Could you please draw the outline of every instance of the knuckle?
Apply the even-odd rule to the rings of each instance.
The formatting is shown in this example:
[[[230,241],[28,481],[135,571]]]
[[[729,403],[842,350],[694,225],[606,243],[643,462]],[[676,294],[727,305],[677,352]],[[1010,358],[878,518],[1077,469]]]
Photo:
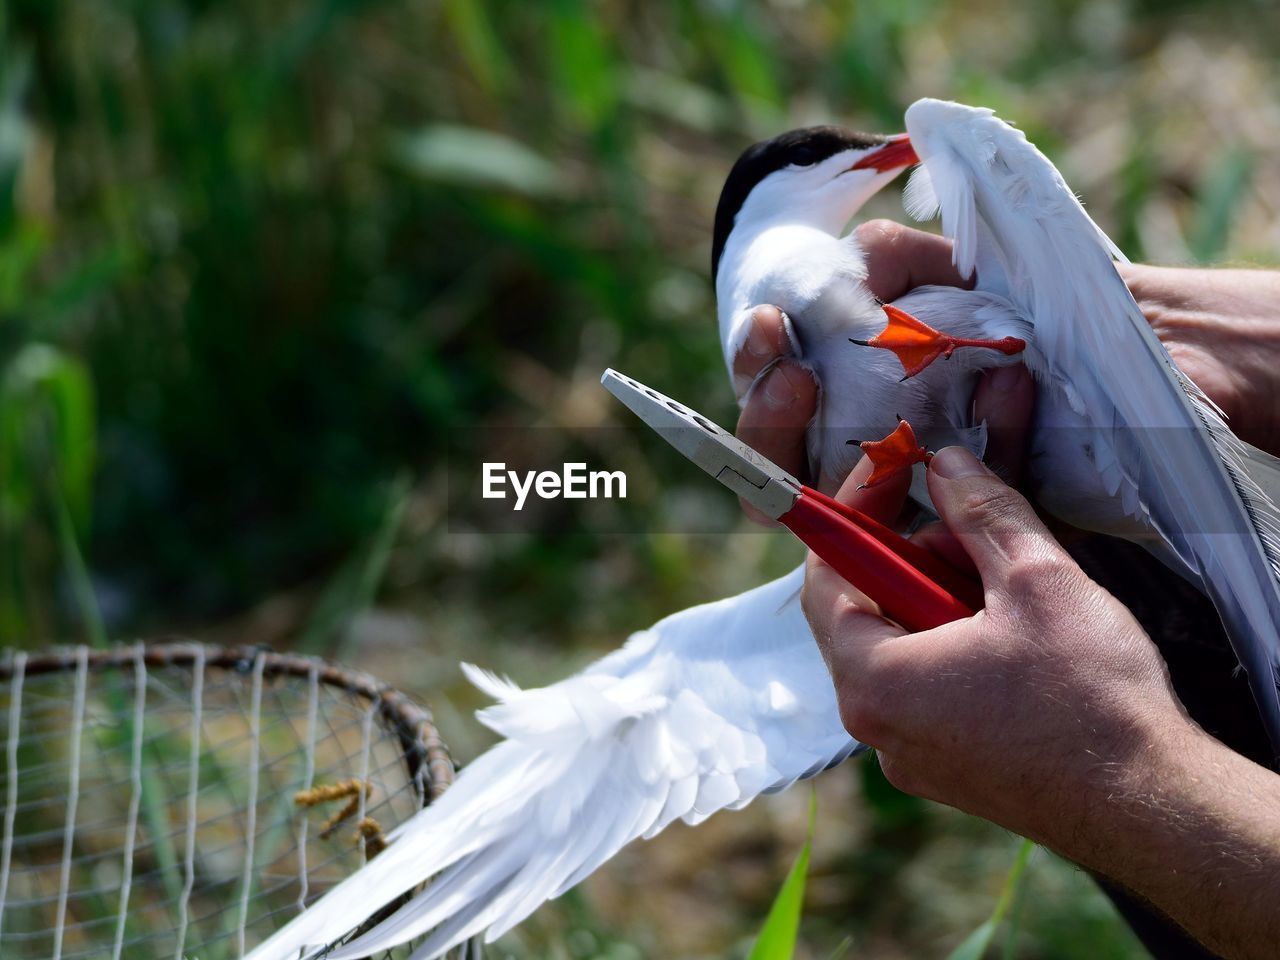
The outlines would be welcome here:
[[[802,610],[810,621],[822,623],[831,634],[844,637],[856,628],[856,619],[867,615],[857,605],[854,599],[844,590],[833,588],[837,580],[822,574],[825,565],[811,558],[807,562],[806,576],[801,588],[800,597]]]
[[[859,244],[863,246],[864,250],[884,244],[892,244],[901,236],[905,228],[896,222],[888,219],[878,218],[863,222],[855,230],[855,236]]]
[[[820,646],[831,654],[832,669],[838,672],[840,665],[836,654],[842,638],[847,636],[849,617],[846,608],[849,602],[847,596],[839,592],[833,595],[831,579],[818,573],[810,566],[801,588],[800,598],[801,608]]]
[[[782,312],[778,306],[771,304],[760,304],[751,308],[750,314],[752,322],[757,323],[774,323],[781,322]]]
[[[888,726],[878,698],[866,690],[841,692],[838,703],[841,722],[850,736],[862,743],[874,746],[883,743],[888,732]]]
[[[862,743],[882,748],[892,742],[899,724],[900,702],[891,685],[883,682],[878,672],[872,677],[873,670],[863,669],[858,677],[845,679],[839,686],[839,709],[842,722],[847,732]]]
[[[857,631],[869,615],[847,592],[841,592],[839,596],[833,601],[831,621],[834,629],[845,635]]]
[[[1009,593],[1023,605],[1037,607],[1059,603],[1073,591],[1076,577],[1073,568],[1061,558],[1039,551],[1015,558],[1006,572],[1005,585]]]
[[[1001,483],[991,482],[966,491],[963,496],[962,506],[965,515],[985,526],[1008,523],[1023,517],[1026,509],[1025,502],[1013,489]]]
[[[924,791],[920,776],[916,768],[897,759],[896,755],[889,755],[878,752],[877,757],[884,777],[891,785],[900,791],[914,795],[921,795]]]

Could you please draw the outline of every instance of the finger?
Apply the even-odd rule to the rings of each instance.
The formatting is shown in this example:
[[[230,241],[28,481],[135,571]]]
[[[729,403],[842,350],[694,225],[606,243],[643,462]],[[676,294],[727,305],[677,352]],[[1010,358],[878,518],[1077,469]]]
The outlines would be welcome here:
[[[965,548],[951,531],[942,522],[934,522],[921,527],[909,539],[933,553],[953,567],[962,571],[971,571],[976,573],[976,569]]]
[[[842,685],[846,676],[857,676],[861,673],[857,668],[869,649],[885,640],[902,636],[906,631],[879,616],[877,606],[841,576],[816,554],[810,552],[807,559],[805,580],[801,595],[801,604],[823,657],[837,685]]]
[[[868,273],[867,284],[873,295],[886,302],[894,300],[917,286],[935,284],[971,288],[974,280],[961,276],[954,266],[951,241],[938,235],[916,230],[888,220],[871,220],[860,225],[854,232],[855,238],[865,255]]]
[[[833,497],[840,502],[853,507],[881,523],[891,525],[901,512],[911,483],[911,471],[904,470],[873,487],[861,487],[875,468],[870,459],[864,455],[855,466]]]
[[[733,359],[733,379],[736,396],[741,399],[747,394],[755,380],[766,367],[783,357],[795,356],[796,352],[788,318],[778,307],[771,305],[761,305],[753,308],[746,337]]]
[[[1018,486],[1024,477],[1028,438],[1035,399],[1035,383],[1029,372],[1020,363],[985,371],[975,391],[973,409],[974,423],[987,423],[988,435],[985,459],[989,466],[1010,485]]]
[[[737,437],[783,469],[803,480],[807,473],[807,457],[805,443],[805,430],[817,411],[819,392],[817,381],[809,370],[794,360],[781,360],[764,374],[749,391],[736,430]],[[743,500],[743,508],[752,519],[768,525],[776,523]]]
[[[943,521],[960,542],[978,570],[987,590],[1005,588],[1014,563],[1067,558],[1028,502],[964,448],[946,447],[934,456],[928,469],[928,484],[931,497]]]

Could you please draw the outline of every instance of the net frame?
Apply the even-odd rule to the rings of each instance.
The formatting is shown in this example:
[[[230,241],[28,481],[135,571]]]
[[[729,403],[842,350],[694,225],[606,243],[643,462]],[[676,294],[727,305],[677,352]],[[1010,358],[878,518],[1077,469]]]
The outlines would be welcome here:
[[[35,652],[8,650],[0,659],[0,698],[8,697],[0,739],[5,809],[0,821],[0,954],[18,957],[45,955],[18,951],[5,919],[23,909],[48,910],[51,895],[54,921],[49,948],[55,960],[94,956],[128,957],[141,947],[169,939],[177,946],[148,955],[183,957],[239,956],[334,883],[333,861],[316,856],[326,830],[315,831],[309,811],[288,810],[298,888],[289,905],[251,919],[252,910],[279,888],[257,890],[259,874],[268,874],[255,849],[266,838],[279,858],[282,802],[280,741],[286,754],[298,713],[302,727],[301,773],[285,778],[300,794],[322,788],[342,770],[357,786],[349,803],[357,827],[355,863],[346,862],[347,873],[377,851],[382,832],[438,797],[453,781],[454,765],[427,708],[387,683],[363,671],[304,654],[168,639],[100,650],[82,646]],[[209,920],[196,905],[203,903],[201,864],[226,852],[212,848],[202,778],[213,751],[224,748],[234,757],[246,749],[241,858],[231,937],[219,934],[217,950],[189,942],[191,928]],[[182,825],[170,838],[181,851],[181,885],[167,915],[173,928],[138,936],[137,893],[155,878],[137,866],[154,859],[159,840],[142,845],[140,835],[156,825],[145,785],[155,776],[166,778],[162,795],[181,798],[167,812]],[[123,806],[123,844],[95,857],[110,865],[111,882],[87,893],[75,885],[103,873],[102,864],[87,858],[87,837],[97,826],[84,812],[106,806],[101,795],[82,803],[86,785],[102,781],[129,799]],[[48,796],[24,801],[25,750],[43,758],[58,755],[60,743],[66,752],[33,769],[66,770],[61,832],[23,833],[23,825],[50,804]],[[147,757],[155,745],[150,725],[159,713],[181,712],[183,692],[189,696],[185,775],[177,785],[170,769],[150,770]],[[15,899],[15,880],[23,880],[23,860],[50,843],[57,847],[57,894]],[[116,905],[109,930],[89,937],[75,925],[79,904],[87,897],[114,894]],[[209,733],[225,704],[240,711],[248,732],[217,742]],[[50,676],[71,687],[67,698],[40,703],[29,694]],[[64,742],[41,730],[42,740],[23,736],[47,716],[67,716]],[[112,755],[104,757],[95,726],[105,722],[115,737]],[[319,763],[318,745],[337,744],[341,760]],[[334,704],[358,711],[347,726],[335,725]],[[405,787],[392,796],[385,785],[393,765]],[[163,680],[189,675],[190,688],[167,690]],[[105,774],[120,756],[127,757],[124,777]],[[360,748],[350,752],[343,742],[358,734]]]

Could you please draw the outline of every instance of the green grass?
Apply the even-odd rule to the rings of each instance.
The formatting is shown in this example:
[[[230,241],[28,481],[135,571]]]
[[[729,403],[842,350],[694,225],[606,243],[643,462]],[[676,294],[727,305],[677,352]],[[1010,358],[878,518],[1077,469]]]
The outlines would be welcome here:
[[[817,822],[817,795],[811,792],[805,841],[775,898],[759,934],[752,947],[748,960],[790,960],[794,955],[803,908],[804,895]]]

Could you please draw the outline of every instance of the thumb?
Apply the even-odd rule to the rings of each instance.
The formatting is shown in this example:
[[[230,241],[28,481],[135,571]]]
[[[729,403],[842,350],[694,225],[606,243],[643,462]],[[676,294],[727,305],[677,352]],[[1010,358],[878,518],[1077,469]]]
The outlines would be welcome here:
[[[987,590],[1005,587],[1016,564],[1067,559],[1066,555],[1025,499],[964,448],[953,446],[939,451],[932,459],[928,472],[929,492],[944,523],[960,542],[975,565]]]

